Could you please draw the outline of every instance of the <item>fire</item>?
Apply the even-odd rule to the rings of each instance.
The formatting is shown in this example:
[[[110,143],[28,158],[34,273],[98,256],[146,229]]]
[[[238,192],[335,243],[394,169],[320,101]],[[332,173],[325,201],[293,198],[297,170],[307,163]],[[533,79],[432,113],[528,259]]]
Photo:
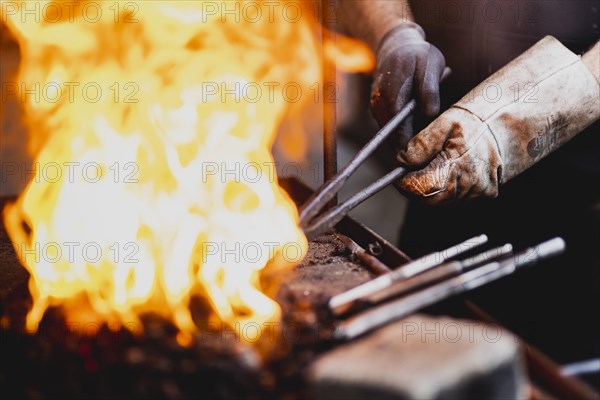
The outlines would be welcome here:
[[[316,24],[307,18],[293,19],[277,9],[259,18],[255,12],[264,5],[253,1],[254,11],[244,2],[154,1],[142,2],[74,2],[36,1],[36,7],[42,19],[23,14],[27,1],[2,5],[2,16],[19,40],[22,53],[20,79],[27,101],[27,116],[31,135],[30,150],[35,157],[36,174],[17,201],[5,209],[5,222],[21,260],[31,274],[29,287],[35,302],[27,318],[28,329],[34,329],[48,307],[59,304],[71,319],[90,312],[97,321],[135,321],[142,312],[154,312],[171,319],[183,333],[195,331],[188,304],[192,295],[206,295],[219,319],[238,329],[246,322],[260,324],[278,320],[279,305],[261,291],[259,276],[264,268],[288,268],[302,259],[308,244],[297,224],[297,210],[288,195],[279,187],[270,150],[277,130],[284,117],[313,99],[310,95],[293,102],[294,90],[304,90],[320,80],[319,44],[315,34]],[[230,14],[245,9],[250,14],[238,16]],[[230,15],[214,9],[229,6]]]

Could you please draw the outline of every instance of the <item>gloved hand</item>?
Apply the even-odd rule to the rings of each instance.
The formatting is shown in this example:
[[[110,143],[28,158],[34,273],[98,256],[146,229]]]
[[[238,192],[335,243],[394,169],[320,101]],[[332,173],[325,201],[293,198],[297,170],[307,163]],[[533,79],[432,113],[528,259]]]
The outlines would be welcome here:
[[[600,117],[600,100],[598,82],[579,57],[571,52],[553,37],[548,36],[484,81],[417,135],[408,144],[407,149],[398,153],[398,162],[410,168],[422,168],[408,174],[397,183],[400,189],[418,197],[424,198],[430,203],[444,203],[456,198],[484,196],[494,197],[498,195],[498,186],[525,170],[576,135]]]
[[[440,106],[439,81],[445,66],[445,60],[442,54],[436,47],[425,41],[425,35],[423,29],[417,24],[410,22],[403,22],[388,31],[380,41],[376,55],[377,68],[375,72],[371,95],[371,107],[374,115],[380,126],[388,122],[411,98],[415,97],[421,113],[429,118],[438,114]],[[399,129],[398,136],[398,148],[402,150],[413,135],[412,124],[412,117],[408,116]]]

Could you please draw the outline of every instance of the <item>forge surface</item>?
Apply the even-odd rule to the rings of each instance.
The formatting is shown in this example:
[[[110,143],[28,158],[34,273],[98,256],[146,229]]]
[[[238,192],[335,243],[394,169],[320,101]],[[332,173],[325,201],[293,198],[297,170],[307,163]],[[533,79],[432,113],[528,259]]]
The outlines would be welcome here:
[[[32,301],[27,288],[28,274],[17,259],[4,228],[0,231],[0,355],[0,393],[2,397],[46,399],[55,398],[160,398],[181,399],[199,397],[249,399],[275,398],[294,399],[321,398],[410,398],[423,393],[419,388],[428,387],[432,396],[447,394],[492,394],[522,393],[521,365],[515,342],[507,343],[495,357],[479,358],[475,352],[488,350],[485,343],[458,345],[416,340],[402,342],[402,321],[350,344],[340,346],[331,340],[334,324],[325,306],[331,296],[373,278],[372,274],[352,256],[335,234],[324,235],[309,243],[308,256],[292,270],[265,277],[263,281],[282,307],[282,318],[275,335],[263,335],[257,345],[251,345],[239,339],[232,330],[206,324],[211,307],[199,297],[190,303],[199,329],[189,346],[181,346],[176,339],[177,332],[173,325],[156,315],[145,315],[142,319],[144,334],[136,336],[124,328],[110,330],[107,326],[77,327],[74,332],[68,329],[59,308],[46,313],[35,334],[23,331],[24,319]],[[441,379],[448,370],[453,371],[453,379]],[[446,353],[442,360],[439,356],[441,349]],[[95,335],[80,335],[84,331]]]

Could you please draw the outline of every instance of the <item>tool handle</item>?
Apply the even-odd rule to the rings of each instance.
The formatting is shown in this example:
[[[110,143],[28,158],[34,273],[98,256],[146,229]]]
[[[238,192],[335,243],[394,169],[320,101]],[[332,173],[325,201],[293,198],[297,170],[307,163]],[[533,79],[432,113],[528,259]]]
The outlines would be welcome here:
[[[372,184],[368,186],[346,200],[341,204],[328,211],[319,217],[308,226],[304,227],[304,232],[309,240],[313,239],[332,228],[348,214],[354,208],[398,179],[406,173],[404,167],[398,167]]]

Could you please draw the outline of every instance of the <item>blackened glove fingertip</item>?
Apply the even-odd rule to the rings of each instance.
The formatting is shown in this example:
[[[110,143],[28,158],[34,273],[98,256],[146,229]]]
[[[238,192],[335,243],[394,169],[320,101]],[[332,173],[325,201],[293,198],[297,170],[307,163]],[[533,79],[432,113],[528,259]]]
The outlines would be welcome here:
[[[421,100],[421,112],[428,117],[434,117],[440,112],[440,82],[444,73],[446,63],[443,54],[434,45],[430,45],[425,70],[421,78],[422,80],[419,86],[419,100]]]
[[[438,115],[440,111],[440,100],[439,93],[437,94],[432,96],[426,101],[425,106],[423,111],[423,115],[430,118],[434,117]]]
[[[421,115],[427,118],[431,118],[435,117],[439,114],[440,108],[440,102],[439,95],[431,92],[427,92],[425,93],[421,93],[418,97],[421,99],[419,103],[419,111]]]

